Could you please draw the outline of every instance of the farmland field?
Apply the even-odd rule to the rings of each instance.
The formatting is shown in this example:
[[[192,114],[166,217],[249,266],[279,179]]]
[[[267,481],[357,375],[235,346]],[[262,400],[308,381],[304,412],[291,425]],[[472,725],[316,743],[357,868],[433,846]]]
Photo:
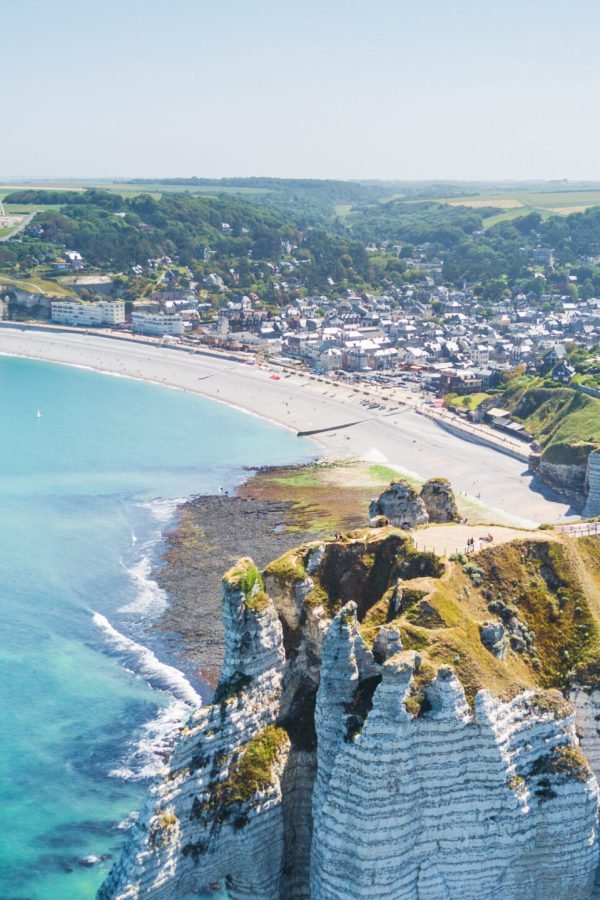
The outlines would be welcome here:
[[[440,198],[439,202],[454,206],[462,206],[478,209],[494,207],[502,212],[485,219],[484,225],[486,229],[500,222],[523,216],[535,211],[541,214],[544,219],[554,215],[566,215],[584,211],[593,206],[600,205],[600,187],[587,190],[571,190],[528,192],[510,191],[500,194],[494,193],[474,195],[462,197]]]
[[[522,208],[525,204],[520,200],[512,197],[500,196],[488,196],[490,197],[441,200],[445,203],[451,206],[467,206],[471,208],[480,208],[493,207],[506,210],[511,209]]]
[[[4,199],[7,195],[15,191],[30,190],[48,190],[82,192],[87,189],[93,189],[104,190],[119,194],[126,198],[147,194],[158,200],[163,193],[190,193],[207,196],[218,194],[227,194],[243,196],[258,196],[271,192],[266,188],[205,186],[154,183],[150,184],[137,184],[106,181],[91,181],[83,183],[62,182],[46,182],[42,183],[34,182],[26,184],[0,184],[0,200]],[[41,204],[27,210],[42,208]],[[45,209],[52,207],[44,205]]]

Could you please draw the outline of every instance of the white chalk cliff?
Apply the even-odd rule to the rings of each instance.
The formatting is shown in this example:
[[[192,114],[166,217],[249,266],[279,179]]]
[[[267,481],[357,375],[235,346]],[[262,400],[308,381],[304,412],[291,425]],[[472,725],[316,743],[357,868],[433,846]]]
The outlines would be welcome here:
[[[336,542],[306,547],[265,571],[263,580],[249,560],[244,560],[224,578],[225,663],[214,703],[194,712],[161,779],[157,782],[121,856],[99,892],[99,900],[184,899],[208,883],[225,879],[231,900],[492,900],[575,900],[592,897],[598,861],[598,785],[594,773],[600,766],[599,693],[580,687],[574,694],[581,746],[577,735],[574,709],[557,691],[521,690],[510,701],[480,689],[468,702],[454,666],[442,663],[433,670],[418,649],[402,649],[402,633],[392,620],[374,625],[374,639],[366,643],[361,623],[371,603],[393,601],[402,572],[408,584],[414,575],[398,555],[407,539],[376,531]],[[506,663],[483,648],[498,671]]]

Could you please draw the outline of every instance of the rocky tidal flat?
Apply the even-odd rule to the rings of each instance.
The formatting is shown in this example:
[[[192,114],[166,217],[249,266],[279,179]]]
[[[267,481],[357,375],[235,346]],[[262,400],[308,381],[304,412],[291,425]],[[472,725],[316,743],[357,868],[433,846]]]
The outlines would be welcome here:
[[[166,536],[162,565],[153,573],[161,587],[168,592],[170,603],[156,626],[177,652],[182,652],[199,669],[202,679],[213,686],[217,683],[223,659],[224,636],[221,618],[221,575],[238,557],[241,544],[260,567],[300,542],[331,533],[340,528],[358,527],[365,522],[365,511],[369,498],[392,473],[379,467],[367,467],[350,463],[338,464],[320,463],[309,465],[266,467],[255,472],[234,493],[193,497],[179,507],[177,525]]]

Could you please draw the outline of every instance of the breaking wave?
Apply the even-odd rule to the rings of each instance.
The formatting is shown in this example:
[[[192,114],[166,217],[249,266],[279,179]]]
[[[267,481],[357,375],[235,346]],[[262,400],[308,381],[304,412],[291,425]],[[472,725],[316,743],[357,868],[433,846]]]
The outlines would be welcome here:
[[[108,776],[131,781],[145,780],[156,777],[165,765],[182,728],[189,716],[191,709],[189,705],[179,700],[174,700],[166,707],[162,708],[156,717],[142,726],[141,733],[127,750],[121,765],[111,770]]]
[[[147,617],[155,618],[164,611],[168,603],[168,598],[166,593],[151,576],[152,570],[152,564],[150,555],[144,555],[135,563],[126,569],[136,592],[134,599],[129,603],[120,608],[120,613],[141,614]]]
[[[142,726],[141,731],[128,748],[120,765],[109,772],[111,777],[134,781],[154,778],[165,765],[177,738],[192,709],[201,705],[202,701],[200,696],[180,671],[173,667],[160,661],[150,649],[132,640],[115,629],[104,615],[94,612],[93,621],[102,632],[111,653],[119,658],[127,669],[142,677],[148,685],[168,695],[171,699],[168,705],[161,708],[154,718]]]
[[[93,621],[102,632],[111,651],[122,660],[126,668],[142,677],[151,687],[160,690],[193,707],[201,705],[202,701],[199,695],[185,677],[183,673],[174,667],[160,661],[150,649],[136,642],[121,633],[111,625],[107,618],[99,613],[93,612]]]

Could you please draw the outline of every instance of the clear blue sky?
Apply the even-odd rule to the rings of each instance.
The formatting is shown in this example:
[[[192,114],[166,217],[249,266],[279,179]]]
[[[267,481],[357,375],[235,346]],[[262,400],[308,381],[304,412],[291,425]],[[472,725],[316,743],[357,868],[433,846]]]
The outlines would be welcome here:
[[[599,78],[600,4],[595,0],[455,0],[292,0],[160,0],[21,0],[4,3],[0,23],[0,177],[183,176],[258,175],[355,178],[600,178]]]

